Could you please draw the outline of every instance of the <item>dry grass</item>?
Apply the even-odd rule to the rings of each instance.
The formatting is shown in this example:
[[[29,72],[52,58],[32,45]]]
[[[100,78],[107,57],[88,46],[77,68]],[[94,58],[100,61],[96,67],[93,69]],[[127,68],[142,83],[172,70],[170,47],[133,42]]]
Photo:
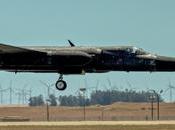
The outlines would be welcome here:
[[[150,114],[151,116],[150,109],[150,104],[148,103],[115,103],[115,104],[107,106],[91,106],[86,108],[86,119],[89,120],[101,120],[102,118],[102,113],[103,115],[103,119],[106,120],[146,120],[146,118],[150,119]],[[32,121],[45,121],[46,119],[46,108],[45,106],[39,107],[16,106],[1,106],[0,109],[0,117],[9,116],[16,116],[28,118]],[[83,118],[83,108],[79,107],[50,107],[49,112],[50,110],[50,119],[53,121],[65,121],[65,120],[69,121],[82,120]],[[161,103],[160,106],[160,119],[164,120],[168,119],[169,120],[175,119],[175,104],[173,103]],[[155,105],[155,109],[154,114],[156,120],[156,103]]]
[[[50,107],[50,117],[52,121],[68,120],[72,120],[71,122],[66,121],[64,122],[0,122],[0,130],[175,130],[175,121],[118,121],[85,121],[73,122],[73,120],[82,120],[83,118],[83,108],[79,107]],[[103,110],[104,120],[145,120],[146,115],[150,118],[150,103],[116,103],[108,106],[91,106],[86,108],[86,120],[101,120]],[[0,117],[11,116],[23,117],[28,118],[32,121],[42,121],[46,120],[46,106],[40,107],[17,106],[0,106]],[[175,104],[171,103],[160,103],[160,119],[175,119]],[[156,116],[156,103],[155,105],[155,118]]]

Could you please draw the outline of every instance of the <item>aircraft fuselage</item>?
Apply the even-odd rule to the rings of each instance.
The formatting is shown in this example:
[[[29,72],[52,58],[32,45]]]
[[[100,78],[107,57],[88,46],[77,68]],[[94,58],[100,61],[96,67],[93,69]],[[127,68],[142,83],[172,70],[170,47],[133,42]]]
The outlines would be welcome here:
[[[12,48],[12,51],[8,50],[6,53],[0,46],[0,69],[15,72],[47,72],[51,72],[65,74],[71,74],[94,73],[99,73],[113,71],[151,71],[149,72],[158,71],[175,71],[175,58],[167,57],[160,56],[149,53],[137,48],[130,46],[114,46],[112,47],[20,47],[29,51],[23,50],[19,51]]]

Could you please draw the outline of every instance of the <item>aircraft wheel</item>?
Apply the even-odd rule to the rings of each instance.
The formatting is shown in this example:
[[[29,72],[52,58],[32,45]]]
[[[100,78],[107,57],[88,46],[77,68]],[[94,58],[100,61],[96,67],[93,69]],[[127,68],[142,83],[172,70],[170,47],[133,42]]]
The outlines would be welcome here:
[[[67,85],[67,83],[66,82],[62,80],[58,80],[55,85],[58,90],[62,90],[61,91],[66,89]]]

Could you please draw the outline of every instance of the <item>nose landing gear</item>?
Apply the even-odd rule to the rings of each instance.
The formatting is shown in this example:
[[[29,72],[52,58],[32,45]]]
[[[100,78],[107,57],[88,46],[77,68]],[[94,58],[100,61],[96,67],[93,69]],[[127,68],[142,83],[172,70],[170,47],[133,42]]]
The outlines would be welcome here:
[[[67,84],[63,79],[63,75],[61,73],[60,76],[58,80],[55,85],[56,89],[62,91],[66,89],[67,88]]]

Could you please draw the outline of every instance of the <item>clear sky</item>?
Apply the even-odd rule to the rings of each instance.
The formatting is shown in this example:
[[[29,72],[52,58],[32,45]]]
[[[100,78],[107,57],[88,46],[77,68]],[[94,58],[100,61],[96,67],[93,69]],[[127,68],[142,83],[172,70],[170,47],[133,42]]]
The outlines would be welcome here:
[[[175,56],[175,0],[104,0],[0,0],[0,42],[18,46],[37,45],[47,45],[49,46],[54,45],[61,46],[63,45],[68,46],[67,39],[71,39],[77,46],[80,45],[86,46],[87,45],[101,46],[106,45],[132,45],[143,48],[148,51],[157,53],[162,55]],[[84,76],[80,75],[73,75],[65,76],[64,78],[68,83],[68,89],[63,92],[57,92],[57,95],[63,94],[74,94],[79,88],[84,86],[84,79],[88,81],[88,86],[95,86],[96,80],[100,80],[99,89],[105,89],[104,86],[108,86],[107,78],[110,78],[111,82],[119,88],[129,88],[126,82],[127,79],[136,90],[146,90],[146,88],[152,88],[156,90],[166,89],[168,85],[168,79],[170,79],[173,85],[175,82],[175,73],[141,73],[112,72],[104,74],[88,74]],[[28,84],[27,88],[32,88],[34,96],[40,93],[46,93],[46,88],[38,81],[41,80],[50,83],[55,83],[59,75],[55,74],[46,74],[22,73],[15,75],[14,73],[4,72],[0,72],[0,83],[3,88],[9,87],[10,81],[11,79],[13,88],[21,88],[26,84]],[[168,99],[170,94],[166,93],[163,95]],[[9,100],[7,96],[5,100]]]

